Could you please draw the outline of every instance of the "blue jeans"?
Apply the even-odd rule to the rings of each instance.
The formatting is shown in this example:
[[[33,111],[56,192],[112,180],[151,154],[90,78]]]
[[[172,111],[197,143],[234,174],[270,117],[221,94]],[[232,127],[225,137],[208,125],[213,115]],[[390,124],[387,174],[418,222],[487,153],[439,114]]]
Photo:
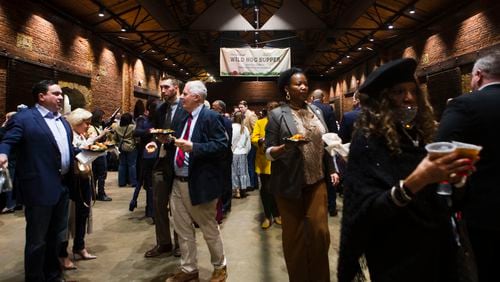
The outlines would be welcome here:
[[[59,200],[54,206],[26,206],[25,210],[26,226],[25,260],[24,263],[26,281],[51,281],[62,277],[62,273],[60,267],[58,259],[61,243],[66,239],[66,235],[68,224],[68,218],[69,192],[67,187],[63,186],[63,191]]]
[[[5,192],[6,202],[5,208],[11,209],[15,208],[16,204],[15,198],[14,200],[13,197],[13,191],[7,191],[9,192]]]
[[[137,185],[136,169],[137,151],[138,150],[134,150],[130,152],[121,151],[119,157],[118,180],[118,186],[126,186],[127,182],[133,186]]]
[[[248,172],[250,180],[251,187],[253,187],[255,189],[259,188],[258,187],[258,182],[257,175],[255,171],[255,166],[256,150],[255,146],[252,145],[250,150],[247,155],[248,165]]]

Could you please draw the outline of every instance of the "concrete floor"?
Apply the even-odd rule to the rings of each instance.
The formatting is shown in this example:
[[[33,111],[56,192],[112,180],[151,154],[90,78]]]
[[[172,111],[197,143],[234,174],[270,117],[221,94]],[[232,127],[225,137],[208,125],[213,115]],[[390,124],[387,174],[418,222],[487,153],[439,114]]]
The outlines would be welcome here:
[[[113,198],[113,202],[96,202],[93,208],[94,232],[86,237],[87,250],[99,257],[95,260],[76,262],[78,270],[66,271],[65,276],[68,281],[165,281],[167,274],[176,270],[180,260],[174,257],[144,258],[144,252],[151,248],[155,242],[154,227],[149,219],[140,219],[144,214],[145,192],[141,191],[138,208],[133,212],[128,212],[128,204],[133,192],[132,188],[117,188],[117,172],[109,172],[106,191]],[[281,243],[281,228],[275,224],[267,230],[260,229],[260,221],[263,215],[258,191],[252,191],[246,199],[234,199],[231,213],[221,226],[222,233],[228,264],[228,281],[288,281]],[[17,211],[13,214],[0,215],[0,281],[24,281],[23,263],[23,253],[25,237],[25,224],[23,212]],[[336,282],[336,270],[339,235],[339,217],[329,217],[331,238],[330,257],[331,280]],[[208,281],[213,270],[210,264],[209,253],[199,229],[197,233],[198,247],[198,258],[200,270],[200,281]]]

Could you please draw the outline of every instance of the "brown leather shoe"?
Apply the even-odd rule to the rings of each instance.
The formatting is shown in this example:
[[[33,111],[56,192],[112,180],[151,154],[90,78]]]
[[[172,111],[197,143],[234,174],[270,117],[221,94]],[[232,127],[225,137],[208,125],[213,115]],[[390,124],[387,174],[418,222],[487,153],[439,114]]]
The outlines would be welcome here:
[[[227,266],[223,266],[225,267],[218,269],[214,269],[210,282],[225,282],[227,278]]]
[[[146,258],[156,257],[159,256],[164,253],[169,253],[169,256],[172,255],[172,245],[156,245],[156,246],[146,252],[145,255]]]
[[[195,281],[199,281],[199,273],[197,272],[190,273],[186,273],[181,270],[179,270],[179,271],[175,273],[170,275],[166,280],[165,282],[186,282],[190,281],[194,282]]]

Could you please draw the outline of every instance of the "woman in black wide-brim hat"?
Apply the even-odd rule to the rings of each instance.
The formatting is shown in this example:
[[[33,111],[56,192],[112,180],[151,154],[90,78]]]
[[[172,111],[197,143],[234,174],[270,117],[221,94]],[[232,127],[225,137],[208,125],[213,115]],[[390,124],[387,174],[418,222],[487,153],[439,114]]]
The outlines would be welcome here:
[[[454,245],[448,210],[444,202],[436,193],[436,183],[446,180],[457,182],[456,177],[450,178],[455,173],[473,169],[470,160],[462,158],[456,153],[430,159],[426,154],[424,146],[432,140],[435,132],[435,123],[430,105],[425,94],[421,91],[414,75],[417,64],[414,59],[399,59],[383,65],[370,74],[359,90],[362,109],[350,147],[347,171],[345,177],[345,189],[338,271],[338,281],[362,281],[363,277],[359,261],[364,255],[367,264],[371,281],[456,281],[454,261]]]

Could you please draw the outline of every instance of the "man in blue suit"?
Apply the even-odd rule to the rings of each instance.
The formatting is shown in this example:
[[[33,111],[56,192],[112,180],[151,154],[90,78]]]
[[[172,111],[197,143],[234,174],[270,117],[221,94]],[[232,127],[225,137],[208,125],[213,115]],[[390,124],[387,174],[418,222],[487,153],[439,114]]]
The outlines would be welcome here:
[[[323,103],[324,96],[324,92],[320,89],[315,89],[311,95],[312,95],[313,102],[311,103],[321,109],[322,112],[326,123],[328,128],[328,132],[337,133],[338,133],[338,129],[334,110],[333,109],[330,105],[326,104]]]
[[[228,147],[228,137],[226,133],[221,115],[204,107],[204,103],[208,91],[202,81],[188,81],[183,91],[183,108],[190,114],[183,121],[175,133],[176,137],[175,144],[176,148],[173,160],[175,173],[172,192],[170,201],[175,229],[178,235],[181,253],[181,267],[179,271],[167,279],[168,282],[189,281],[198,279],[197,253],[195,231],[193,225],[193,220],[198,224],[209,249],[214,270],[210,281],[225,281],[227,276],[226,263],[220,231],[215,219],[217,199],[223,194],[225,178],[225,160]]]
[[[324,92],[320,89],[316,89],[311,94],[313,101],[311,103],[320,109],[323,115],[326,124],[328,128],[328,132],[334,133],[338,133],[338,129],[334,111],[331,106],[323,103],[324,96]],[[340,177],[339,173],[334,173],[333,179],[327,178],[326,182],[327,186],[328,204],[329,216],[337,216],[336,195],[336,190],[335,186],[339,183]],[[325,175],[329,174],[326,170]],[[335,156],[334,159],[335,162]]]
[[[225,102],[221,100],[217,100],[212,103],[212,109],[223,117],[224,126],[228,135],[228,146],[226,158],[226,182],[225,186],[224,191],[221,198],[222,204],[222,210],[224,214],[226,214],[231,211],[232,191],[232,185],[231,170],[232,160],[233,156],[231,148],[232,136],[232,121],[228,117],[224,116],[226,108]]]
[[[62,107],[63,97],[61,88],[54,81],[44,80],[34,85],[32,92],[33,98],[36,103],[34,107],[16,114],[7,124],[7,131],[0,145],[0,165],[6,168],[9,153],[15,146],[18,150],[16,173],[14,187],[16,195],[16,200],[25,206],[26,230],[25,261],[25,281],[63,281],[58,259],[60,244],[66,237],[68,217],[68,201],[73,178],[73,166],[74,154],[72,144],[72,131],[67,121],[61,117],[59,111]]]
[[[339,135],[340,139],[341,138],[343,143],[350,143],[354,126],[354,124],[358,117],[361,111],[360,101],[359,101],[357,92],[355,92],[353,96],[353,110],[345,113],[344,114],[340,124]]]

